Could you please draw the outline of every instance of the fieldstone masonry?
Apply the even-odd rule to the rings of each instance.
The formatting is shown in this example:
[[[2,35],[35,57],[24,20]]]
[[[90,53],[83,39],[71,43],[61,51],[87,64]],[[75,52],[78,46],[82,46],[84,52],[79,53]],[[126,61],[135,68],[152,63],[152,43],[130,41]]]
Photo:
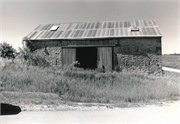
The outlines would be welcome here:
[[[127,69],[133,70],[137,69],[148,72],[149,73],[161,73],[162,66],[161,65],[161,56],[157,56],[152,54],[148,54],[147,56],[140,55],[136,56],[138,55],[125,55],[117,53],[118,64],[118,68],[119,67],[123,69],[125,69],[129,70]]]
[[[61,56],[62,51],[61,47],[46,47],[44,48],[38,49],[34,51],[34,53],[37,57],[38,56],[44,57],[45,60],[52,65],[62,65]]]
[[[162,73],[162,69],[161,52],[161,39],[159,38],[133,38],[129,39],[122,39],[117,42],[117,46],[115,47],[114,48],[114,52],[115,56],[114,60],[115,68],[127,69],[137,69],[137,68],[143,71],[147,71],[149,73],[161,74]]]

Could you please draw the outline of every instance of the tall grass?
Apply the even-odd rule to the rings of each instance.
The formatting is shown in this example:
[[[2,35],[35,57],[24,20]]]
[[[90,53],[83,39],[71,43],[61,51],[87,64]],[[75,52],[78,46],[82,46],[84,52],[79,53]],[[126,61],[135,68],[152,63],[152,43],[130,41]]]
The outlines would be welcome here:
[[[43,67],[37,67],[24,65],[21,63],[15,61],[14,63],[7,61],[7,60],[0,63],[5,62],[5,66],[0,66],[0,85],[1,91],[22,92],[33,92],[52,93],[56,94],[63,99],[72,101],[77,102],[91,102],[108,103],[129,102],[137,103],[138,102],[148,102],[152,100],[170,100],[180,96],[180,84],[179,79],[180,75],[170,75],[158,76],[154,76],[142,73],[123,71],[119,73],[115,72],[108,72],[102,73],[95,70],[71,69],[67,68],[55,67],[50,66],[45,68]]]
[[[162,64],[163,66],[177,69],[180,69],[180,55],[162,55]]]

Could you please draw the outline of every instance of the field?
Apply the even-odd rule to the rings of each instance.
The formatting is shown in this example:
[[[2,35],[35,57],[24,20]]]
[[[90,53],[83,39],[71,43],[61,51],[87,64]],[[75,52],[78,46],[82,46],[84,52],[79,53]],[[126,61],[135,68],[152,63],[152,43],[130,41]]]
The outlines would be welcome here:
[[[180,55],[162,55],[162,64],[164,67],[168,67],[176,69],[180,69]]]
[[[115,104],[121,107],[125,106],[126,107],[131,103],[153,103],[161,101],[177,100],[180,95],[179,88],[180,90],[180,74],[169,72],[165,72],[165,76],[155,76],[135,71],[128,72],[124,70],[119,73],[115,72],[111,73],[108,72],[104,73],[100,72],[97,70],[85,70],[72,67],[60,68],[62,67],[53,67],[51,66],[46,68],[34,66],[29,66],[16,61],[13,63],[8,60],[1,60],[0,74],[0,78],[1,102],[11,103],[25,105],[55,105],[63,103],[71,102],[80,103],[102,103]]]

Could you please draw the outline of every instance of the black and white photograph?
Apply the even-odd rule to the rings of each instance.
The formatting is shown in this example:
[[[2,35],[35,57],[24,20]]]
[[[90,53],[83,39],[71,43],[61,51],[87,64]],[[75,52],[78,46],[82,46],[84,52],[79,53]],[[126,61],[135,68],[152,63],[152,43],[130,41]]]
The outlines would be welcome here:
[[[180,124],[180,0],[0,0],[0,105],[0,124]]]

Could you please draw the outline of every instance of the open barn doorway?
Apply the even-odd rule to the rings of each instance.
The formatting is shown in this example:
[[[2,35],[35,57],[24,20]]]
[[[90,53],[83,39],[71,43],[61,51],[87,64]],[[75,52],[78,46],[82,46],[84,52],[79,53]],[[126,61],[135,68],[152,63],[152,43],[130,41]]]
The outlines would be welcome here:
[[[76,61],[78,61],[80,65],[78,66],[85,69],[93,69],[97,68],[97,48],[95,47],[78,47],[80,48],[76,48]]]

